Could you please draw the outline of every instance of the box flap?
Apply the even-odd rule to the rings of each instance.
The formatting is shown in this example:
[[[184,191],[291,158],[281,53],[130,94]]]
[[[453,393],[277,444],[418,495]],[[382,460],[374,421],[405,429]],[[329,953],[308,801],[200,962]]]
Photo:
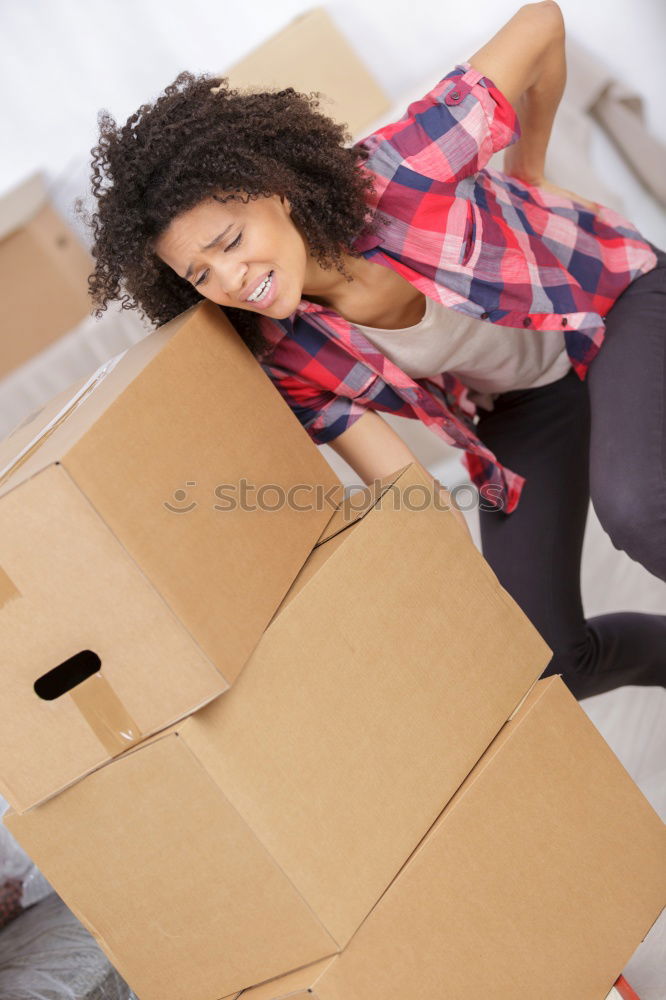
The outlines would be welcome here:
[[[354,524],[367,514],[369,510],[377,504],[380,499],[412,463],[409,463],[396,471],[381,479],[377,479],[368,486],[355,488],[352,494],[343,498],[338,507],[333,513],[316,544],[320,546],[339,533]]]
[[[337,959],[332,957],[268,982],[243,991],[240,995],[239,1000],[290,1000],[311,1000],[313,993],[316,989],[317,980],[329,970],[331,966]]]
[[[345,531],[359,523],[379,502],[400,477],[414,463],[410,463],[388,476],[375,480],[373,484],[360,489],[350,498],[341,497],[339,502],[324,530],[271,619],[272,623],[297,596],[335,551],[349,536]]]

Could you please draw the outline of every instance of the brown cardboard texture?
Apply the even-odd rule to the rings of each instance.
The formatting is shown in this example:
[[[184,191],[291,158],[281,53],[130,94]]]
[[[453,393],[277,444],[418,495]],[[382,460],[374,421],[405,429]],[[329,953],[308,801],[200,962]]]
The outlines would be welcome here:
[[[199,1000],[213,1000],[339,951],[362,922],[548,662],[550,651],[496,578],[450,510],[435,508],[432,481],[413,463],[399,472],[393,486],[377,490],[378,503],[350,513],[351,523],[317,546],[230,691],[181,723],[169,735],[140,746],[29,813],[7,820],[13,833],[93,934],[142,1000],[180,1000],[184,981]],[[179,879],[165,918],[165,886],[175,866],[189,875]],[[233,882],[217,874],[220,865],[234,873]],[[259,853],[266,859],[263,868],[252,859]],[[277,932],[285,940],[282,952],[276,945]],[[139,893],[141,904],[127,905]]]
[[[353,136],[390,109],[391,102],[373,75],[323,7],[317,7],[301,15],[225,72],[232,87],[248,88],[252,90],[281,89],[291,86],[299,92],[319,91],[324,96],[319,109],[329,117],[347,125]]]
[[[507,594],[450,510],[436,509],[433,483],[416,464],[409,464],[368,510],[336,535],[328,527],[291,588],[232,693],[205,708],[183,726],[184,737],[338,943],[344,945],[550,659],[551,652],[521,610]]]
[[[513,719],[507,723],[446,807],[439,819],[340,957],[242,993],[242,1000],[383,1000],[428,997],[452,1000],[562,1000],[595,1000],[606,995],[663,907],[666,897],[666,828],[558,675],[538,681]]]
[[[36,174],[0,198],[0,328],[2,332],[0,354],[0,377],[4,376],[41,351],[91,313],[86,279],[93,269],[93,262],[87,250],[50,202],[43,176]]]
[[[46,406],[0,446],[0,634],[6,658],[0,681],[0,702],[12,706],[0,733],[0,768],[2,792],[18,810],[27,809],[107,760],[118,714],[107,697],[99,713],[94,709],[104,686],[94,683],[46,701],[34,691],[35,682],[63,663],[75,682],[81,654],[98,656],[107,684],[135,724],[124,746],[169,724],[224,691],[237,675],[335,509],[325,498],[326,489],[339,496],[343,487],[255,359],[218,309],[208,302],[188,310]],[[296,505],[290,501],[289,490],[301,486]]]
[[[95,936],[111,961],[142,1000],[182,1000],[184,993],[199,1000],[217,1000],[249,982],[266,979],[336,951],[336,946],[302,898],[177,733],[170,732],[128,752],[27,814],[5,816],[6,826],[42,858],[68,904]]]

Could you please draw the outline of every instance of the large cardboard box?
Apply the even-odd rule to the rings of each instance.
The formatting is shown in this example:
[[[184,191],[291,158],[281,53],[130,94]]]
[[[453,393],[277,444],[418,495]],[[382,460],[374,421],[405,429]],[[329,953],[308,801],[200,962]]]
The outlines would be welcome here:
[[[411,464],[383,482],[375,495],[349,499],[334,515],[231,690],[182,723],[122,756],[31,812],[6,819],[11,831],[94,935],[141,1000],[182,1000],[183,995],[211,1000],[337,952],[351,938],[448,801],[548,663],[550,650],[498,581],[450,510],[438,509],[434,485],[417,465]]]
[[[281,89],[292,86],[298,92],[320,91],[324,97],[319,110],[348,127],[354,136],[390,108],[391,102],[373,75],[323,7],[316,7],[299,16],[237,63],[224,72],[233,87],[260,89]]]
[[[624,966],[659,915],[666,899],[666,828],[559,677],[540,679],[445,807],[441,816],[344,951],[338,956],[240,994],[243,1000],[396,1000],[420,997],[454,1000],[598,1000],[606,996]]]
[[[72,328],[90,312],[87,279],[93,268],[92,258],[73,231],[51,204],[43,176],[36,173],[0,198],[0,378],[12,371]]]
[[[0,703],[7,707],[0,732],[0,792],[19,811],[33,806],[155,731],[161,730],[224,691],[234,681],[330,517],[343,487],[243,342],[213,303],[198,304],[102,367],[96,374],[58,397],[0,445],[0,634],[4,655],[0,683]]]

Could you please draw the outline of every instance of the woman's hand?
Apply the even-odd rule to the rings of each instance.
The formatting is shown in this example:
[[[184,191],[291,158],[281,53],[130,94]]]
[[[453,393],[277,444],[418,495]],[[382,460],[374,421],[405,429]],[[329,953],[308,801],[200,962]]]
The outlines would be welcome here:
[[[541,179],[532,185],[548,192],[581,204],[591,211],[595,213],[599,212],[602,206],[598,203],[590,201],[571,191],[559,187],[545,179]]]
[[[508,155],[511,150],[507,150],[504,161],[503,168],[503,172],[510,177],[512,176],[523,183],[563,198],[571,200],[580,204],[589,210],[596,213],[600,211],[602,207],[600,204],[589,200],[567,189],[562,188],[549,181],[544,176],[536,177],[528,177],[521,175],[520,169],[512,169],[512,164]]]

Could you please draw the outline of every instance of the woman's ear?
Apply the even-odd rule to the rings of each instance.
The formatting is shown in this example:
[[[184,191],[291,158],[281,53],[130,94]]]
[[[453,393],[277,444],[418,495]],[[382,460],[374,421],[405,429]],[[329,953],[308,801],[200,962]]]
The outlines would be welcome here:
[[[280,199],[289,214],[291,214],[291,204],[288,198],[284,195],[279,195]]]

